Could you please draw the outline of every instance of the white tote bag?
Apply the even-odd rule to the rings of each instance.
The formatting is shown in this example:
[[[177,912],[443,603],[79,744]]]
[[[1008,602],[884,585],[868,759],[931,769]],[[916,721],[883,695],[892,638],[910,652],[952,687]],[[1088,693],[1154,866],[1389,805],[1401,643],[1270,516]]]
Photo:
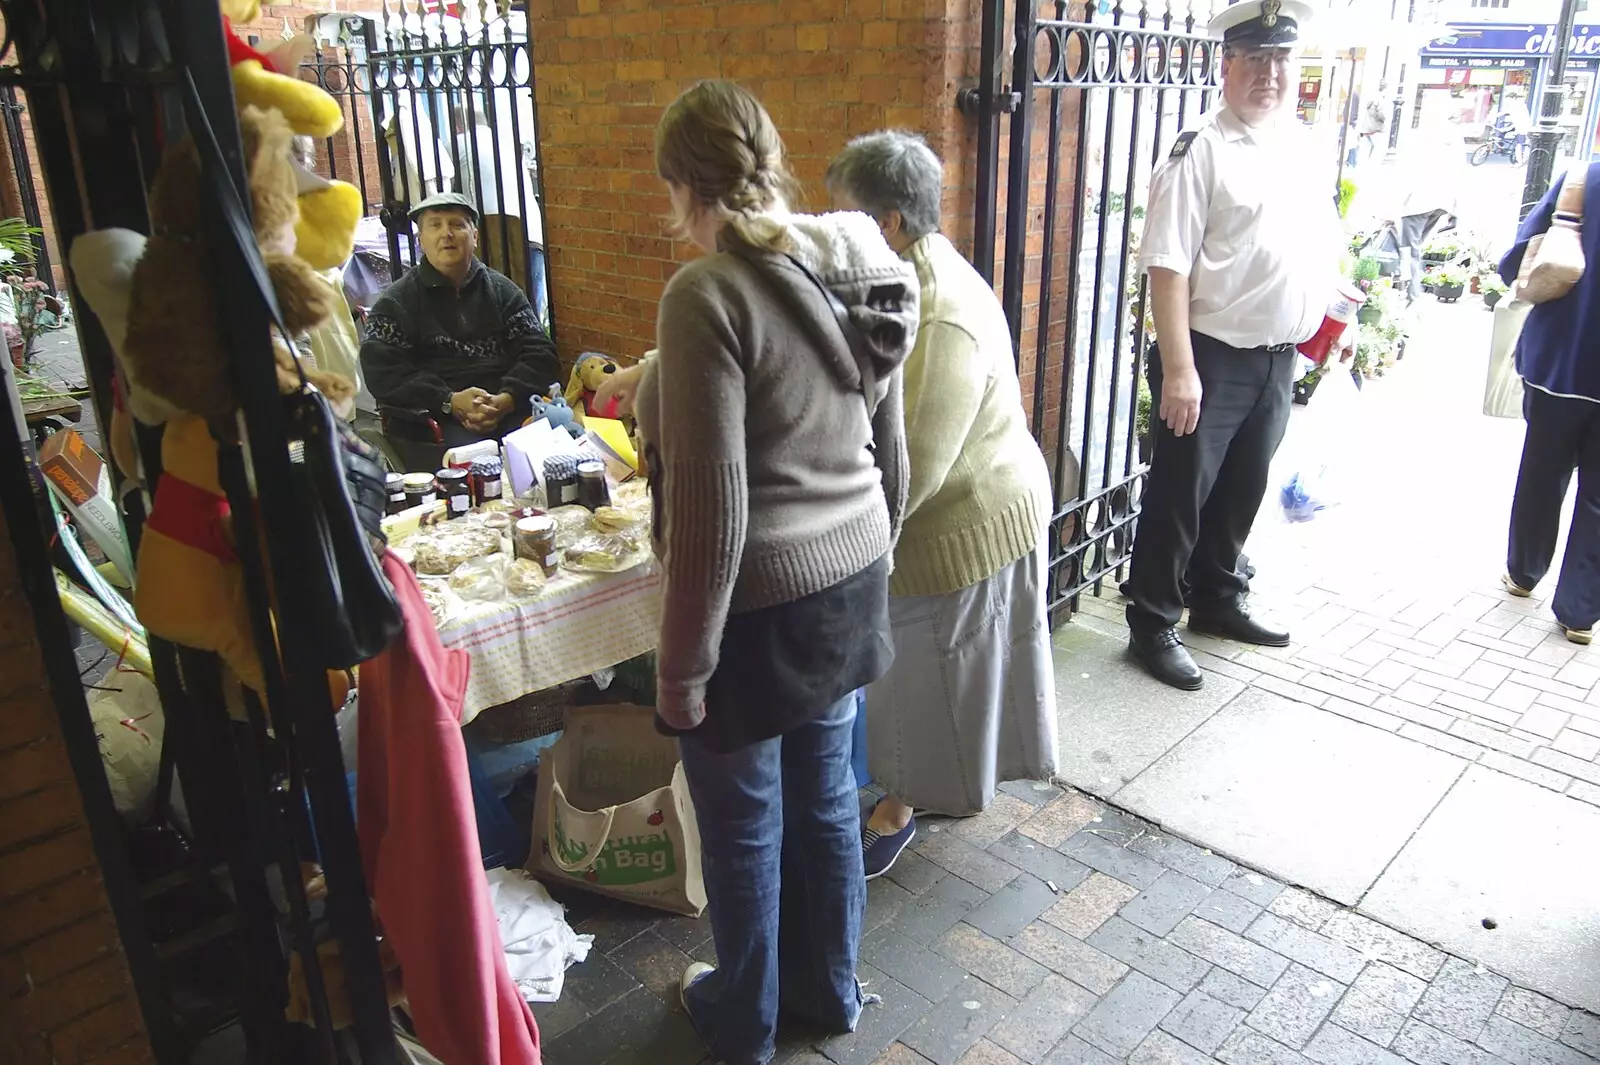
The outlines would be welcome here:
[[[1494,307],[1490,357],[1482,409],[1486,416],[1505,418],[1521,418],[1524,386],[1515,364],[1515,351],[1520,333],[1533,304],[1519,299],[1503,299]]]

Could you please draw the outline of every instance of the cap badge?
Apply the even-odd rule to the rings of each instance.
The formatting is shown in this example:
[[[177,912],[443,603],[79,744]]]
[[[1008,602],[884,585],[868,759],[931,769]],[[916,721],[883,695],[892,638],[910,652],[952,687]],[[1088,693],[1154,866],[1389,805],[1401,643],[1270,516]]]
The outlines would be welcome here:
[[[1262,0],[1261,8],[1262,12],[1261,19],[1263,26],[1270,28],[1274,27],[1278,20],[1278,14],[1282,7],[1281,0]]]

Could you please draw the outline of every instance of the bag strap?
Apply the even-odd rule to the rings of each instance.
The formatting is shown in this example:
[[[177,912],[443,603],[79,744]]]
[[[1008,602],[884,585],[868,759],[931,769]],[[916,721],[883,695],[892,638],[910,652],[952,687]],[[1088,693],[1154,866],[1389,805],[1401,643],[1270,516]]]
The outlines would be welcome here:
[[[548,856],[557,867],[570,874],[581,874],[587,872],[595,864],[611,833],[617,809],[614,805],[606,808],[603,813],[605,819],[604,826],[597,840],[591,846],[587,840],[580,841],[589,847],[585,858],[569,863],[559,855],[560,847],[553,842],[557,831],[557,818],[560,807],[571,807],[559,781],[553,781],[552,786],[547,840],[553,841],[548,851]]]
[[[291,354],[302,388],[315,391],[306,375],[290,330],[286,326],[265,262],[255,238],[254,229],[239,193],[230,176],[215,133],[206,114],[191,72],[185,69],[183,79],[185,116],[191,137],[201,161],[202,180],[208,185],[220,208],[227,234],[243,257],[258,294],[263,299],[272,324],[276,326]]]
[[[866,405],[869,422],[876,406],[877,386],[876,372],[869,357],[864,352],[864,340],[855,324],[850,318],[848,310],[835,292],[822,281],[813,270],[793,254],[785,254],[786,259],[808,279],[819,292],[830,308],[849,351],[857,365],[861,384],[861,391]]]
[[[1589,166],[1587,160],[1574,164],[1568,171],[1557,197],[1554,220],[1561,220],[1576,228],[1581,228],[1587,177]]]

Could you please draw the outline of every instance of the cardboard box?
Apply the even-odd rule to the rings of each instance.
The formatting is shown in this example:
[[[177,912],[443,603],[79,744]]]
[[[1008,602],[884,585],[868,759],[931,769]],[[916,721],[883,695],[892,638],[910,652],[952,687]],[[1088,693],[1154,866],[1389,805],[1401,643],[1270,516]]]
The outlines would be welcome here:
[[[50,436],[39,450],[39,465],[52,489],[65,505],[82,531],[91,537],[120,572],[131,579],[135,572],[122,524],[114,499],[109,470],[101,456],[89,447],[77,430],[65,429]]]

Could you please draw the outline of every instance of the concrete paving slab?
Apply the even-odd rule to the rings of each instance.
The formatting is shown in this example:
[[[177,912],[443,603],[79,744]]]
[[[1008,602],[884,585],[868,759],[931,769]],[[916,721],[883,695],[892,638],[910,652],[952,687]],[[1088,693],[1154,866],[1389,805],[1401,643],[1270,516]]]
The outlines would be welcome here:
[[[1463,761],[1431,748],[1257,689],[1250,689],[1230,703],[1115,795],[1115,801],[1181,835],[1204,841],[1209,848],[1347,904],[1356,903],[1461,774]]]
[[[1060,743],[1059,776],[1084,791],[1107,798],[1139,774],[1244,689],[1242,682],[1212,674],[1200,692],[1180,692],[1156,681],[1126,659],[1126,643],[1070,625],[1066,639],[1059,634],[1055,656],[1057,705]]]
[[[1530,984],[1561,1001],[1592,1010],[1600,1009],[1600,909],[1595,906],[1595,885],[1600,882],[1600,809],[1563,797],[1537,785],[1474,765],[1469,769],[1363,899],[1360,910],[1521,983]],[[1485,918],[1495,923],[1493,931],[1483,926]]]

